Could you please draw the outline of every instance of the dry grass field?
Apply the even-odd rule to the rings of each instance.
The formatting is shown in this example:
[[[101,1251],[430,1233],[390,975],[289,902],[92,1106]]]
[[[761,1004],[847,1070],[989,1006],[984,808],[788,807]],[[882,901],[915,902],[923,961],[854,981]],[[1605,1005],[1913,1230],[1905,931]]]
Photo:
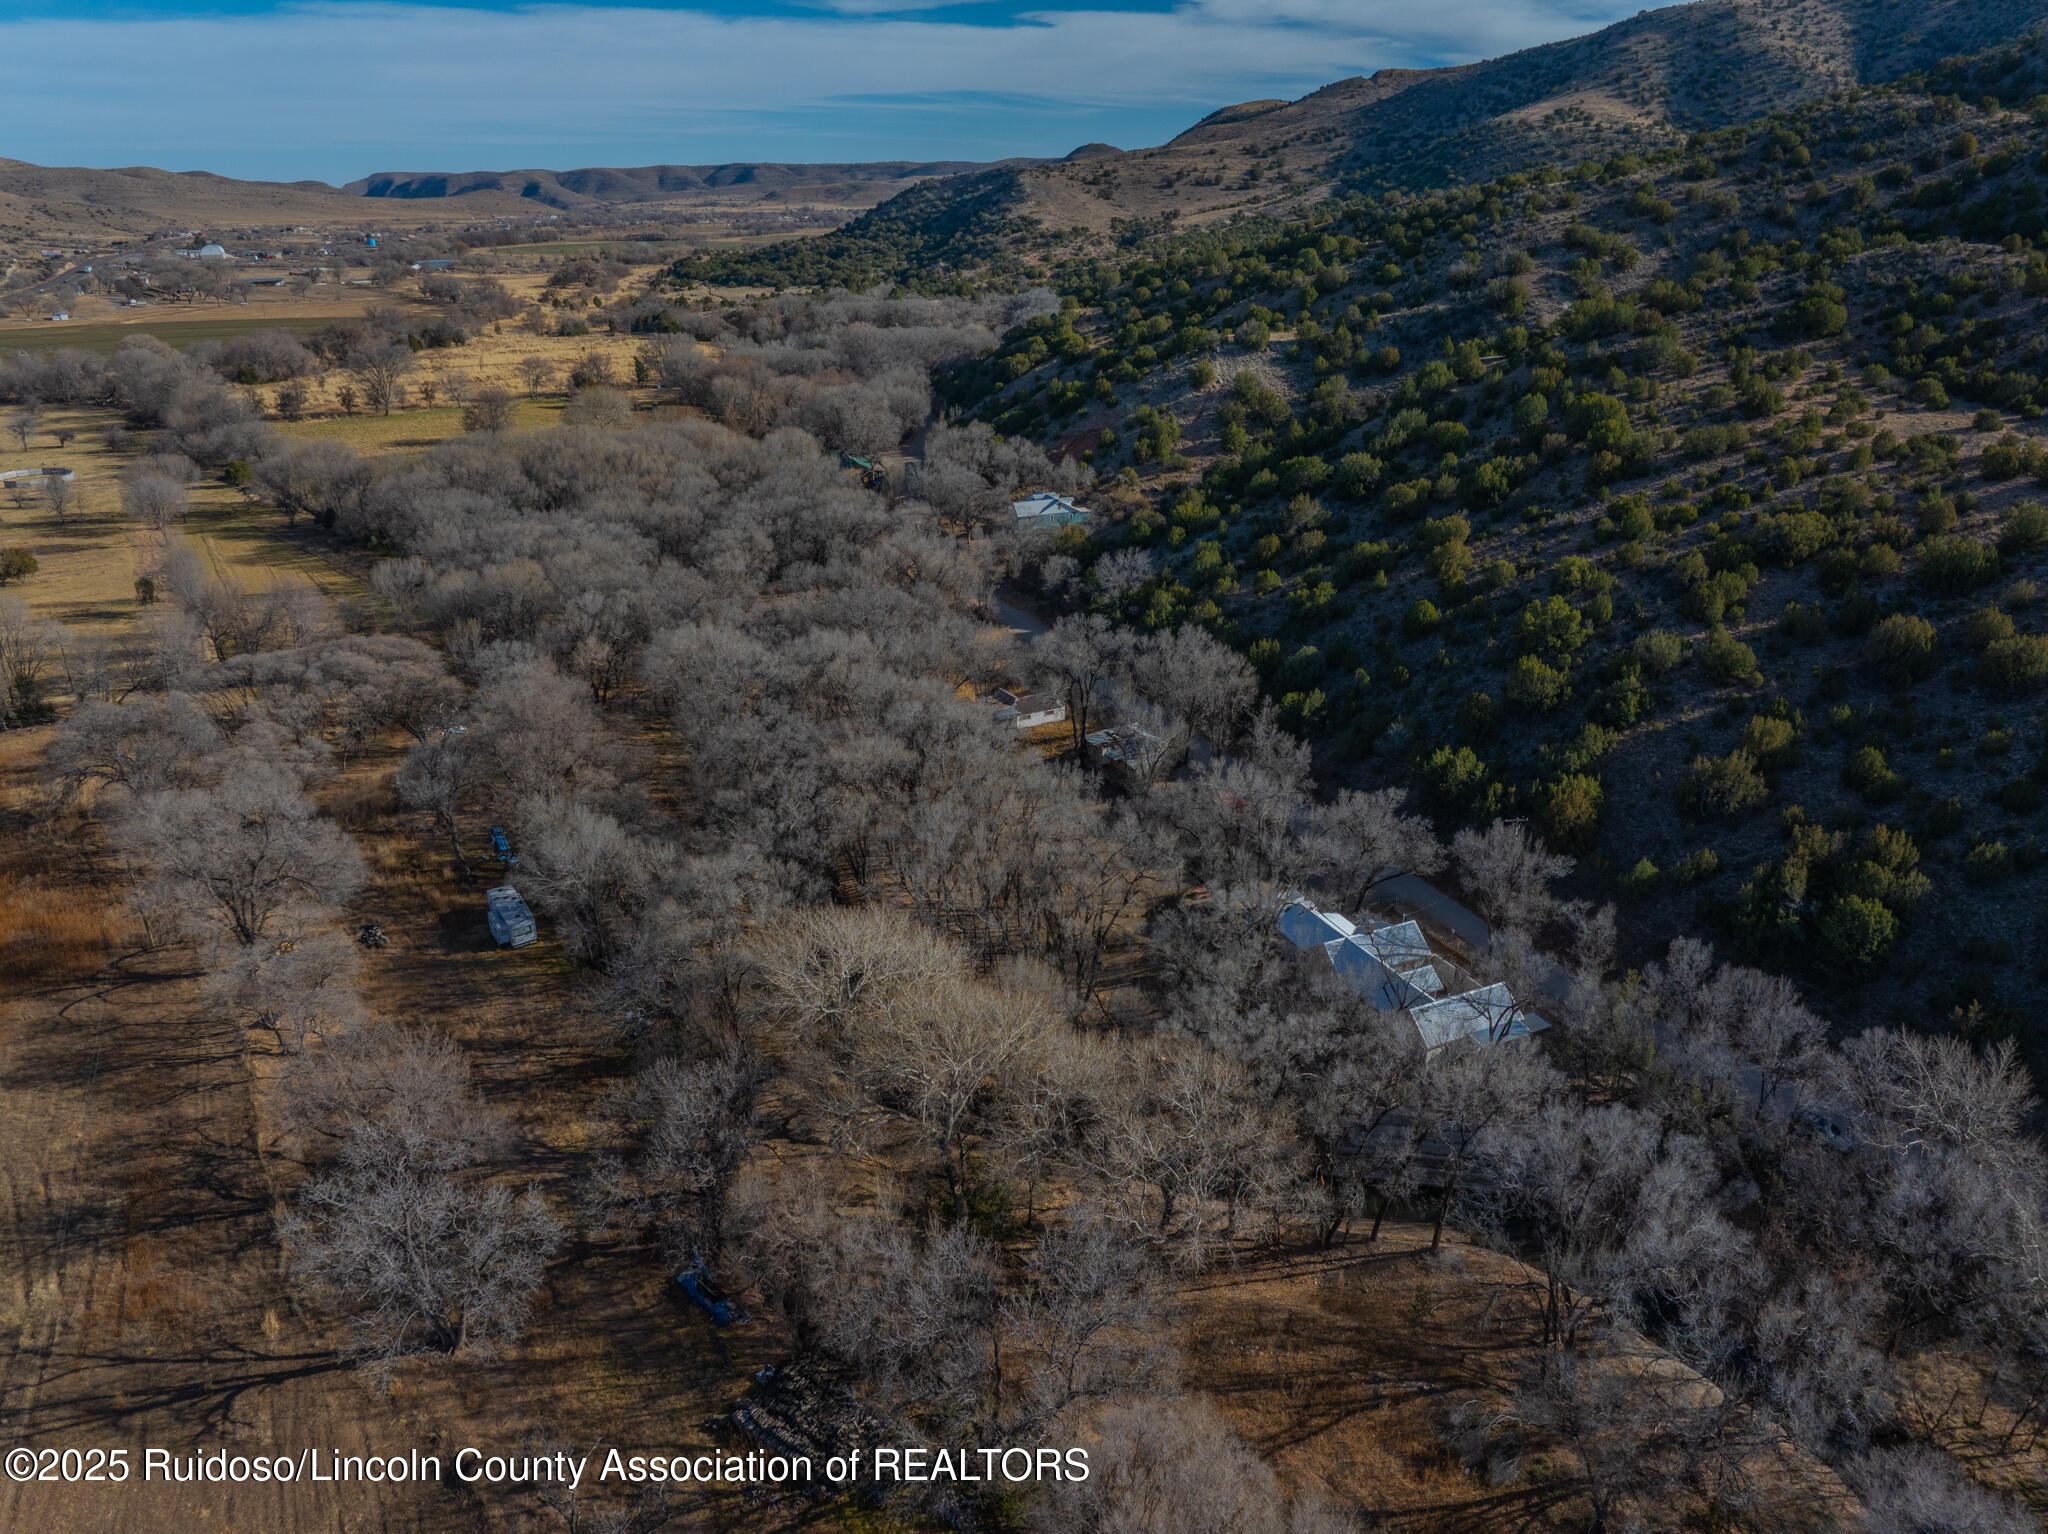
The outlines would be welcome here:
[[[5,596],[25,603],[33,615],[83,633],[103,635],[120,650],[141,641],[148,613],[137,601],[135,581],[161,559],[162,539],[124,516],[120,499],[120,472],[140,451],[109,447],[103,432],[116,419],[105,411],[82,409],[43,411],[42,432],[25,453],[12,435],[0,443],[0,470],[59,463],[76,471],[72,502],[60,518],[38,494],[0,495],[0,546],[25,548],[39,561],[37,574],[5,588]],[[361,592],[362,561],[329,549],[316,551],[308,537],[288,533],[278,515],[214,480],[192,486],[190,514],[172,535],[196,546],[213,567],[253,590],[283,581],[306,581],[334,599]],[[48,433],[62,426],[78,433],[62,447]]]

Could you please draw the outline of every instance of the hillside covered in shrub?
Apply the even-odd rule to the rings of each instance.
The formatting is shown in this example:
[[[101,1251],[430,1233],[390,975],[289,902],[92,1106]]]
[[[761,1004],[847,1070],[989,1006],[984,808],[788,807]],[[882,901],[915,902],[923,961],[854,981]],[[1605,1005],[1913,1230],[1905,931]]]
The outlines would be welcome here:
[[[1755,956],[1845,983],[1888,977],[1851,1006],[1956,1014],[1976,1030],[2023,1029],[2016,999],[2048,963],[2027,919],[2048,893],[2041,809],[2048,751],[2039,708],[2048,684],[2048,514],[2040,414],[2048,404],[2048,67],[2037,39],[1644,153],[1529,166],[1481,184],[1421,194],[1341,194],[1296,222],[1252,221],[1066,269],[1062,312],[1033,320],[944,385],[956,408],[1080,458],[1123,486],[1087,535],[1070,530],[1026,561],[1045,597],[1154,630],[1193,620],[1248,655],[1287,719],[1337,777],[1407,784],[1441,825],[1526,815],[1653,931],[1693,916]]]

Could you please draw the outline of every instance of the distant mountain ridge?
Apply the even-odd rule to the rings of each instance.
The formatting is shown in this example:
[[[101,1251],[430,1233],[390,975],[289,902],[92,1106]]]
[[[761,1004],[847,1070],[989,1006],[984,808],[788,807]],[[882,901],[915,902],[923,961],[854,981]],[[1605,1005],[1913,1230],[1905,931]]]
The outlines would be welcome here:
[[[637,217],[790,202],[853,211],[873,206],[911,188],[968,173],[1005,172],[1042,163],[1031,159],[990,162],[946,160],[803,164],[770,162],[462,172],[383,171],[338,187],[312,179],[283,182],[243,180],[204,171],[170,171],[153,167],[53,167],[0,156],[0,259],[44,245],[96,244],[111,238],[146,238],[168,229],[295,225],[342,225],[373,218],[381,223],[420,224],[448,219],[534,218],[537,208],[595,216],[619,209]]]
[[[806,275],[857,286],[995,258],[1105,254],[1147,229],[1200,227],[1249,214],[1291,216],[1336,190],[1410,190],[1483,180],[1533,162],[1560,164],[1667,145],[1694,131],[1727,126],[1795,107],[1846,87],[1885,83],[1943,60],[2007,44],[2048,26],[2042,0],[1699,0],[1640,13],[1590,34],[1440,70],[1388,69],[1335,82],[1294,101],[1256,100],[1219,108],[1162,146],[961,175],[918,188],[818,239],[797,261]],[[765,281],[772,248],[698,262],[697,275]],[[876,263],[913,214],[924,222],[908,242],[915,260]]]
[[[579,211],[595,204],[616,205],[670,201],[678,197],[727,190],[748,190],[772,194],[805,188],[837,188],[876,183],[907,183],[1036,162],[1032,160],[989,162],[943,160],[822,163],[738,162],[713,165],[657,165],[638,167],[592,167],[563,171],[541,169],[452,173],[385,171],[347,183],[341,190],[353,196],[410,200],[463,198],[481,193],[501,193],[567,211]]]

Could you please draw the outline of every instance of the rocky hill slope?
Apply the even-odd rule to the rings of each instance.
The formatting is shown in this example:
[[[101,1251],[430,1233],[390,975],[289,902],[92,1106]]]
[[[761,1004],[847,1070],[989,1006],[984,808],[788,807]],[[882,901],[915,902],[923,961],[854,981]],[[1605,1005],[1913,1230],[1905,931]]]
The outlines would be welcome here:
[[[947,265],[1048,266],[1077,255],[1102,255],[1150,232],[1215,226],[1248,216],[1295,216],[1339,189],[1414,189],[1482,180],[1534,159],[1554,163],[1673,145],[1688,132],[1730,125],[1799,106],[1850,85],[1890,81],[1950,56],[1976,53],[2041,25],[2041,9],[2027,0],[1936,0],[1908,7],[1889,0],[1701,0],[1642,13],[1592,34],[1473,64],[1436,70],[1390,70],[1334,83],[1296,101],[1260,100],[1222,108],[1163,146],[1104,155],[1099,145],[1057,162],[956,177],[912,206],[879,209],[805,257],[804,272],[850,283],[923,274],[937,257]],[[759,280],[780,257],[774,253],[719,258],[702,272]]]

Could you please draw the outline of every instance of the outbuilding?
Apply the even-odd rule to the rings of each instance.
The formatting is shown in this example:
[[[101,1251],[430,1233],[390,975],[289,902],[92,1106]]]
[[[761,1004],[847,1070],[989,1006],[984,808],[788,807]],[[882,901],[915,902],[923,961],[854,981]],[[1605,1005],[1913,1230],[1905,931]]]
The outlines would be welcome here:
[[[531,910],[513,885],[493,887],[487,893],[488,921],[492,936],[500,946],[522,947],[537,941],[537,926]]]
[[[990,695],[997,708],[997,720],[1012,723],[1019,732],[1064,722],[1069,717],[1064,701],[1049,693],[1038,691],[1016,691],[999,687]]]
[[[1047,491],[1040,491],[1012,503],[1016,526],[1021,530],[1085,525],[1090,521],[1091,513],[1067,497]]]

